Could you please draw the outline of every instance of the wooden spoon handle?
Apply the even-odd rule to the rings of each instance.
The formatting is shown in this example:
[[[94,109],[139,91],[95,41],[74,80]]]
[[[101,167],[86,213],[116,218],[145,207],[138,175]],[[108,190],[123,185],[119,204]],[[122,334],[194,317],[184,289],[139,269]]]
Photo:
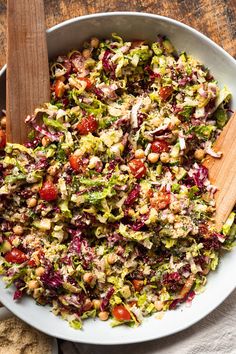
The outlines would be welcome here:
[[[8,26],[7,35],[7,42],[8,46],[7,53],[7,83],[6,87],[7,129],[7,140],[16,143],[24,143],[27,138],[27,128],[25,124],[25,119],[28,114],[32,114],[37,106],[49,101],[50,97],[49,80],[48,59],[46,37],[44,17],[44,7],[43,0],[8,0],[7,17]]]
[[[214,149],[223,153],[222,157],[219,159],[214,158],[210,156],[205,160],[204,164],[209,170],[209,176],[211,183],[215,185],[218,189],[216,193],[215,192],[216,208],[215,221],[217,230],[220,231],[223,225],[233,208],[236,202],[236,113],[234,113],[225,127],[214,145]]]

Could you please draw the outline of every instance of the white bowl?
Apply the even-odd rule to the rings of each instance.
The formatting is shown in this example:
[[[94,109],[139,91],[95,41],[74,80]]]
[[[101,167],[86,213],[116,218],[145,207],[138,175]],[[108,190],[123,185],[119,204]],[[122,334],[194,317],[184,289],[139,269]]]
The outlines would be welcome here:
[[[201,319],[218,306],[234,289],[236,285],[236,278],[232,275],[236,265],[236,248],[232,252],[225,254],[220,263],[218,270],[210,275],[206,291],[194,299],[191,307],[184,306],[174,311],[168,311],[160,321],[155,315],[145,320],[141,326],[134,329],[123,326],[111,328],[108,322],[102,322],[98,320],[87,320],[84,324],[84,329],[80,331],[70,328],[67,322],[53,315],[48,307],[37,306],[32,299],[27,297],[18,302],[12,300],[14,289],[4,289],[4,284],[0,279],[0,301],[17,316],[36,328],[50,335],[72,341],[97,344],[124,344],[145,341],[169,335],[189,327]],[[91,15],[73,19],[62,23],[48,30],[48,40],[49,56],[53,57],[66,52],[73,48],[80,48],[81,44],[92,36],[97,36],[103,38],[109,37],[113,31],[128,40],[133,39],[147,39],[154,42],[158,33],[168,35],[178,51],[185,51],[197,58],[208,67],[219,82],[220,86],[227,85],[233,95],[232,108],[236,109],[236,87],[235,83],[236,61],[220,47],[199,32],[177,21],[156,15],[130,12],[116,12]],[[5,67],[0,73],[0,91],[5,92]],[[5,96],[1,95],[0,109],[5,107]]]

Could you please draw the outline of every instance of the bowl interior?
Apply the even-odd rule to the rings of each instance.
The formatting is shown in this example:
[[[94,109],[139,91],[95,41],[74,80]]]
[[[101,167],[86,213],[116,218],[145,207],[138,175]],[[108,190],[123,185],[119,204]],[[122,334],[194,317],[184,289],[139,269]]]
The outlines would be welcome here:
[[[215,273],[210,275],[208,285],[205,292],[194,299],[191,307],[185,307],[166,313],[162,319],[158,320],[156,315],[149,318],[137,329],[133,329],[122,326],[111,329],[108,322],[104,323],[98,320],[86,320],[83,331],[77,331],[70,328],[66,322],[52,314],[47,307],[36,306],[31,299],[25,298],[18,303],[12,300],[13,289],[4,289],[4,283],[0,280],[0,301],[19,317],[38,329],[51,335],[73,341],[100,344],[122,344],[143,341],[162,337],[184,329],[193,324],[205,316],[222,302],[236,286],[236,280],[230,275],[236,267],[236,248],[224,256],[219,268]],[[221,86],[226,85],[231,91],[234,97],[231,107],[236,108],[236,88],[234,77],[236,66],[235,60],[222,49],[198,32],[173,20],[153,15],[137,13],[109,13],[80,17],[54,27],[48,31],[48,38],[49,57],[51,58],[75,48],[80,48],[81,44],[92,36],[103,38],[109,37],[114,32],[127,39],[145,39],[151,41],[155,41],[157,34],[164,34],[169,37],[178,51],[185,51],[192,55],[209,67]],[[1,94],[0,109],[5,108],[5,71],[0,71],[0,84]]]

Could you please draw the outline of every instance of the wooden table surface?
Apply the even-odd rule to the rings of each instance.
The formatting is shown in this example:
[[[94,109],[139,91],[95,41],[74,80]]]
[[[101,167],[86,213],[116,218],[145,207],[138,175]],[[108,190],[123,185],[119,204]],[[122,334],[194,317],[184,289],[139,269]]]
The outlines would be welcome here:
[[[157,0],[139,0],[135,1],[129,0],[98,0],[94,1],[90,0],[45,0],[46,26],[50,27],[64,20],[81,15],[99,12],[122,11],[129,11],[148,12],[171,17],[191,26],[205,34],[225,49],[229,53],[236,58],[236,0],[167,0],[163,1]],[[6,61],[6,8],[7,0],[0,0],[0,68]]]

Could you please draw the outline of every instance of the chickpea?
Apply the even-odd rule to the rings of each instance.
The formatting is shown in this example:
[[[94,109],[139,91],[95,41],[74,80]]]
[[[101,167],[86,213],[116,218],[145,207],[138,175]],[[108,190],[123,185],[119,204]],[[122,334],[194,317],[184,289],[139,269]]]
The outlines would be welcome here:
[[[128,285],[124,285],[121,290],[120,293],[121,291],[122,296],[126,299],[130,297],[131,295],[130,287]]]
[[[101,311],[98,316],[100,320],[104,321],[108,320],[109,314],[107,311]]]
[[[162,310],[164,305],[163,301],[157,300],[154,302],[154,305],[157,311],[161,311]]]
[[[33,297],[34,299],[38,299],[40,297],[41,293],[41,289],[37,288],[35,289],[34,289],[33,293]]]
[[[140,149],[139,149],[135,151],[135,158],[140,159],[145,158],[145,154],[144,150]]]
[[[18,225],[17,225],[13,227],[13,230],[14,234],[18,235],[22,235],[24,231],[22,226]]]
[[[124,150],[124,145],[121,143],[117,143],[113,145],[110,148],[110,150],[113,154],[118,155],[122,154]]]
[[[31,187],[31,191],[34,193],[37,193],[40,189],[41,188],[39,184],[35,184]]]
[[[113,264],[117,261],[117,257],[116,254],[112,253],[110,253],[107,258],[108,264],[112,265]]]
[[[194,157],[198,160],[202,160],[205,156],[205,151],[202,149],[197,149],[194,154]]]
[[[4,116],[1,120],[1,126],[2,128],[6,128],[6,117]]]
[[[156,163],[158,160],[160,155],[157,153],[150,153],[148,156],[148,160],[152,163]]]
[[[55,176],[56,175],[58,171],[58,167],[54,165],[50,166],[47,170],[47,171],[50,176]]]
[[[92,300],[93,306],[96,310],[99,310],[101,305],[101,300],[97,299],[94,299]]]
[[[131,218],[132,217],[136,214],[135,213],[134,209],[130,208],[128,210],[128,214]]]
[[[82,53],[83,57],[86,59],[90,58],[91,56],[91,50],[89,49],[84,49]]]
[[[46,136],[44,136],[41,141],[41,142],[44,147],[48,146],[49,142],[50,144],[50,139]]]
[[[37,289],[39,286],[39,282],[36,280],[30,280],[28,283],[28,288],[31,290]]]
[[[179,213],[181,210],[181,203],[179,201],[175,201],[171,203],[170,206],[170,207],[174,214],[175,213]]]
[[[161,162],[166,163],[168,163],[170,159],[170,157],[169,153],[165,152],[162,152],[160,156],[160,158]]]
[[[84,274],[83,277],[84,282],[93,285],[91,284],[95,283],[96,279],[96,276],[90,272],[88,272]]]
[[[94,37],[92,37],[90,43],[91,47],[94,48],[98,48],[100,42],[98,38]]]
[[[35,275],[40,277],[41,276],[44,274],[45,270],[45,268],[41,266],[37,268],[36,267],[35,274]]]
[[[27,200],[27,206],[30,208],[32,208],[36,206],[37,204],[37,199],[34,197],[30,198]]]

